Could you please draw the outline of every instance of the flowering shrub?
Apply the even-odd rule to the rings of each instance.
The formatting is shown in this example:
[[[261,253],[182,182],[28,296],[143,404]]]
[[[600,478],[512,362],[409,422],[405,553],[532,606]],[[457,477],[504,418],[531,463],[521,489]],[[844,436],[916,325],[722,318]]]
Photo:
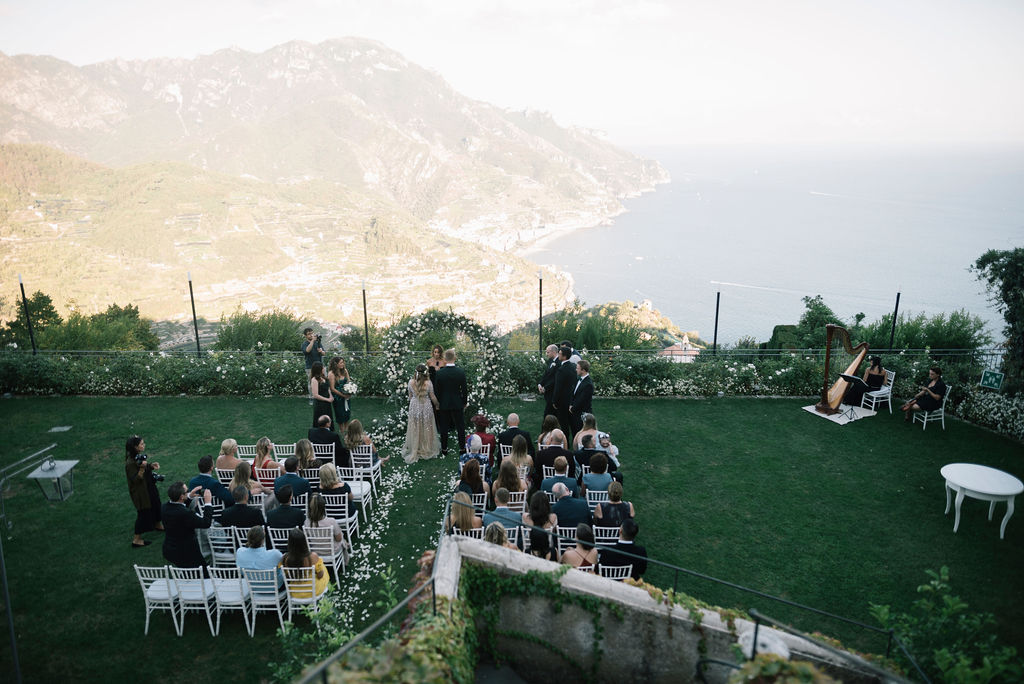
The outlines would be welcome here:
[[[991,429],[1019,440],[1024,440],[1024,396],[1012,397],[989,390],[978,388],[972,388],[964,392],[963,399],[956,408],[955,413],[966,420]]]

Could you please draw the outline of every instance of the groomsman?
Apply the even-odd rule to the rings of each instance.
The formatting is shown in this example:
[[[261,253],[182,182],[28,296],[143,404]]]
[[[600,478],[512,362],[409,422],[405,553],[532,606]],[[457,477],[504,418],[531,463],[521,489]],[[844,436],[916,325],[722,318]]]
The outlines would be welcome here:
[[[558,355],[558,345],[550,344],[546,349],[546,353],[547,359],[544,373],[538,387],[538,392],[543,395],[545,401],[544,416],[551,415],[556,415],[553,403],[555,380],[559,364]]]
[[[576,364],[569,360],[572,353],[571,347],[561,346],[558,353],[559,365],[556,374],[553,401],[553,406],[561,428],[566,437],[568,443],[572,444],[572,436],[570,416],[570,409],[577,380]]]
[[[455,364],[456,354],[454,349],[449,349],[444,352],[445,366],[437,370],[434,382],[435,393],[439,402],[438,417],[442,456],[447,450],[449,431],[454,427],[458,436],[457,456],[464,449],[466,435],[465,430],[466,423],[464,410],[468,402],[468,392],[465,372]]]
[[[592,401],[594,390],[593,383],[589,376],[590,363],[585,360],[580,360],[576,365],[578,380],[574,388],[572,401],[569,409],[573,432],[579,432],[583,425],[583,413],[592,413]]]

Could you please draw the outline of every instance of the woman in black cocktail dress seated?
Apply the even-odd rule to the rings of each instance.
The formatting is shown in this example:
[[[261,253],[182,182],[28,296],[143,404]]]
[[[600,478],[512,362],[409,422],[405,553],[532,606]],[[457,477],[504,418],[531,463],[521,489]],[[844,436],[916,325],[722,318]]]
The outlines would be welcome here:
[[[882,366],[880,357],[873,355],[870,359],[870,366],[862,376],[862,380],[867,384],[867,388],[855,385],[851,385],[847,390],[842,403],[851,406],[860,406],[862,402],[863,396],[866,392],[879,390],[883,385],[886,377],[886,372]]]
[[[905,412],[905,421],[910,422],[914,411],[931,411],[939,408],[942,404],[947,388],[942,379],[940,368],[932,366],[929,371],[929,383],[921,388],[919,392],[902,406],[901,410]]]

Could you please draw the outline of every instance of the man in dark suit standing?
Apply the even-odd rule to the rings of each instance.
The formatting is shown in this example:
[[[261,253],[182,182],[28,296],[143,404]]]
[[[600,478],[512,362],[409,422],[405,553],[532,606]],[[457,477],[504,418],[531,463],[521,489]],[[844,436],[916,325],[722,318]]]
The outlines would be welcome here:
[[[310,442],[314,444],[334,444],[334,463],[339,467],[352,468],[350,451],[344,446],[338,433],[334,432],[332,428],[332,422],[330,416],[323,415],[318,418],[317,426],[309,429],[307,435]]]
[[[516,436],[523,436],[527,444],[527,450],[532,458],[535,454],[535,447],[530,433],[524,430],[519,427],[520,420],[518,414],[514,413],[510,413],[507,418],[508,428],[497,435],[497,441],[499,445],[507,445],[511,446],[513,441]]]
[[[602,549],[599,553],[599,561],[601,565],[615,566],[632,565],[631,576],[634,580],[640,580],[647,570],[647,553],[645,547],[635,544],[634,540],[638,530],[638,525],[632,518],[626,518],[620,528],[619,540],[609,549]],[[620,551],[643,557],[642,559],[620,555]]]
[[[581,431],[583,424],[583,413],[592,413],[592,401],[594,390],[593,383],[589,376],[590,363],[585,360],[580,360],[576,365],[578,380],[575,386],[569,411],[572,429],[574,433]]]
[[[544,373],[538,386],[538,392],[543,395],[545,401],[544,416],[551,415],[556,415],[553,403],[555,380],[559,364],[558,355],[558,346],[553,344],[546,347],[546,354],[547,358]]]
[[[182,568],[206,567],[207,563],[200,550],[195,531],[210,528],[213,521],[212,495],[209,489],[202,490],[202,517],[187,509],[187,503],[192,499],[196,498],[201,488],[198,486],[187,492],[183,482],[178,481],[170,485],[168,492],[169,501],[162,505],[161,514],[165,529],[165,536],[163,544],[163,556],[169,563]]]
[[[559,366],[556,374],[553,401],[553,406],[561,428],[567,440],[571,445],[573,436],[570,418],[570,408],[573,398],[574,388],[577,382],[576,365],[568,359],[573,351],[570,347],[563,346],[559,350]]]
[[[447,450],[449,431],[454,427],[459,437],[457,455],[465,448],[465,418],[464,411],[468,401],[468,392],[465,372],[455,364],[456,354],[454,349],[449,349],[444,352],[445,366],[437,370],[434,382],[434,388],[439,404],[438,412],[441,449],[443,455]]]

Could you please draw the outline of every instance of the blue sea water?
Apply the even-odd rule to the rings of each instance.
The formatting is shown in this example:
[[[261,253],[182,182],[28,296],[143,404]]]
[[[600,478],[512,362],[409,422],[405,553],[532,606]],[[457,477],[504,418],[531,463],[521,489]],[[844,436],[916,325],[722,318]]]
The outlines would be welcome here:
[[[683,330],[695,330],[709,342],[713,335],[716,293],[721,292],[718,343],[733,344],[743,335],[767,341],[775,324],[797,322],[804,308],[801,297],[819,294],[844,321],[863,311],[870,322],[893,310],[897,291],[901,293],[900,312],[933,314],[962,309],[981,316],[996,339],[1001,339],[1002,319],[969,267],[985,250],[1024,247],[1024,147],[707,147],[648,148],[637,152],[662,162],[673,181],[625,204],[628,211],[609,225],[576,231],[527,255],[537,263],[556,266],[574,275],[576,294],[586,303],[648,299]]]

